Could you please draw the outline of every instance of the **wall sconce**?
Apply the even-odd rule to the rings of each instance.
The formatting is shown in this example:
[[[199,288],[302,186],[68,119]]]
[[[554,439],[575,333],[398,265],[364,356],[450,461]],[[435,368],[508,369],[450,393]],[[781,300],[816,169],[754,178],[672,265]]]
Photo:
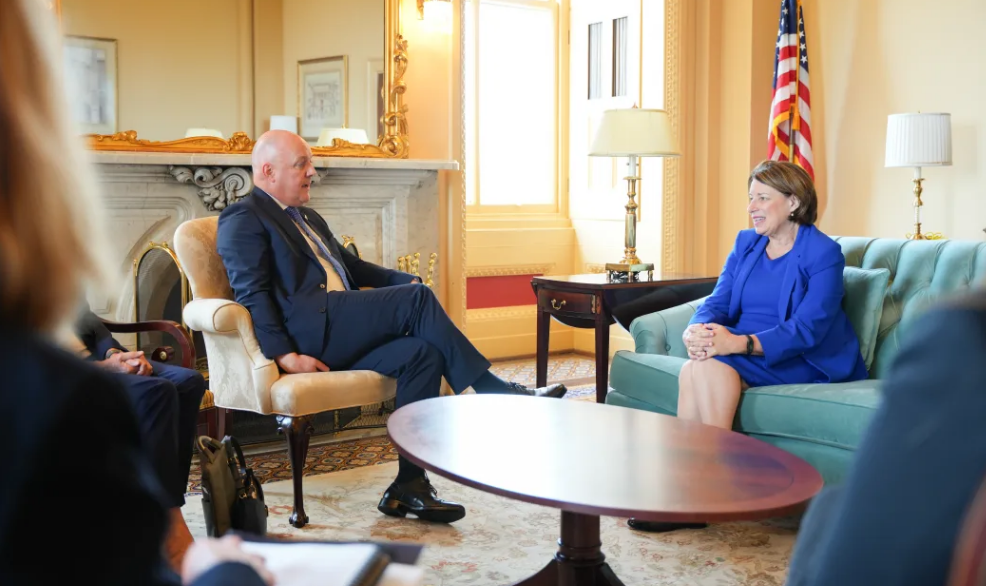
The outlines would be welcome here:
[[[452,0],[417,0],[418,14],[419,20],[423,20],[428,29],[438,32],[450,34],[453,17],[453,5]]]

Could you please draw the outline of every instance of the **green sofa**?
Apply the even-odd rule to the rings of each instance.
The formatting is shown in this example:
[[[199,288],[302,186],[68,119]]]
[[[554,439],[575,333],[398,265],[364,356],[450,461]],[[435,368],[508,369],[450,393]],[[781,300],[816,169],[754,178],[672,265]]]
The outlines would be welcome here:
[[[881,399],[881,382],[891,365],[914,319],[940,298],[965,291],[986,276],[986,243],[966,241],[918,241],[837,236],[849,267],[890,269],[890,279],[884,295],[881,314],[877,297],[873,320],[879,318],[869,379],[850,383],[785,385],[751,388],[743,394],[733,429],[772,444],[801,457],[816,467],[828,484],[842,481],[869,420]],[[675,415],[677,402],[677,378],[687,354],[680,337],[702,299],[684,305],[640,317],[630,325],[636,352],[618,351],[612,361],[607,403]]]

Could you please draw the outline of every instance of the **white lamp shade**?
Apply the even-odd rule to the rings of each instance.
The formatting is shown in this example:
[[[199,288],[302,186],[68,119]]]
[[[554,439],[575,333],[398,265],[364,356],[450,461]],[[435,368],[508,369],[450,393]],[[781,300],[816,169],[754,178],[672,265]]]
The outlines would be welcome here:
[[[634,155],[639,156],[654,156],[671,157],[680,155],[678,145],[672,131],[670,118],[665,110],[632,108],[608,110],[604,112],[589,152],[589,156],[605,156],[618,157]]]
[[[226,139],[219,130],[206,128],[189,128],[186,132],[185,138],[200,137],[213,137],[221,139]]]
[[[270,130],[285,130],[297,134],[298,130],[298,119],[296,116],[280,115],[272,115],[270,119]]]
[[[347,128],[323,128],[318,139],[316,146],[323,147],[332,146],[333,140],[337,138],[356,144],[367,144],[369,143],[366,131],[361,129]]]
[[[888,115],[885,162],[885,167],[914,167],[947,166],[952,164],[951,149],[951,134],[950,113],[905,113]]]

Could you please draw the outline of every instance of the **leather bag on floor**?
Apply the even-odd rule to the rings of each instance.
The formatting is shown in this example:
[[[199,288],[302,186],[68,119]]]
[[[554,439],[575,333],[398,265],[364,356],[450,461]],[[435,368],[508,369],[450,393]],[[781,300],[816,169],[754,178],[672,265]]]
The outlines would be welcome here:
[[[198,441],[203,491],[203,510],[208,537],[220,537],[231,529],[257,535],[266,535],[268,510],[265,504],[261,484],[246,463],[241,449],[236,439],[228,435],[220,442],[208,436],[201,436]]]

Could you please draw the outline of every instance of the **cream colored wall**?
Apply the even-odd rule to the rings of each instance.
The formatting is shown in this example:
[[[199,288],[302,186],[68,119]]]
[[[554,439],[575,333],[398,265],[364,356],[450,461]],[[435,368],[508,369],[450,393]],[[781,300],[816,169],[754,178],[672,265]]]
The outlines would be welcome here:
[[[947,3],[913,0],[803,0],[811,60],[812,108],[817,181],[826,203],[820,224],[827,233],[898,238],[913,230],[912,169],[884,168],[887,114],[919,111],[952,113],[953,167],[924,168],[923,231],[943,231],[948,238],[982,240],[986,219],[986,109],[982,107],[986,84],[986,71],[977,60],[986,53],[982,24],[986,21],[986,4],[980,0],[951,0]]]
[[[250,5],[240,0],[170,0],[166,3],[125,0],[61,0],[64,34],[116,39],[118,71],[118,130],[137,130],[139,138],[153,140],[171,140],[182,138],[189,127],[217,128],[227,137],[236,131],[250,130],[252,113],[252,71],[249,53],[249,25]]]
[[[258,137],[270,128],[270,116],[288,114],[285,109],[284,40],[285,36],[283,6],[283,0],[252,0],[254,13],[253,26],[253,53],[256,82],[254,92],[255,100],[254,125],[249,134],[253,137]]]
[[[298,115],[298,61],[302,60],[344,55],[348,56],[348,127],[364,129],[373,141],[374,128],[368,128],[367,115],[368,111],[367,81],[368,63],[371,59],[382,60],[384,55],[384,0],[282,0],[283,12],[283,64],[284,114]]]

